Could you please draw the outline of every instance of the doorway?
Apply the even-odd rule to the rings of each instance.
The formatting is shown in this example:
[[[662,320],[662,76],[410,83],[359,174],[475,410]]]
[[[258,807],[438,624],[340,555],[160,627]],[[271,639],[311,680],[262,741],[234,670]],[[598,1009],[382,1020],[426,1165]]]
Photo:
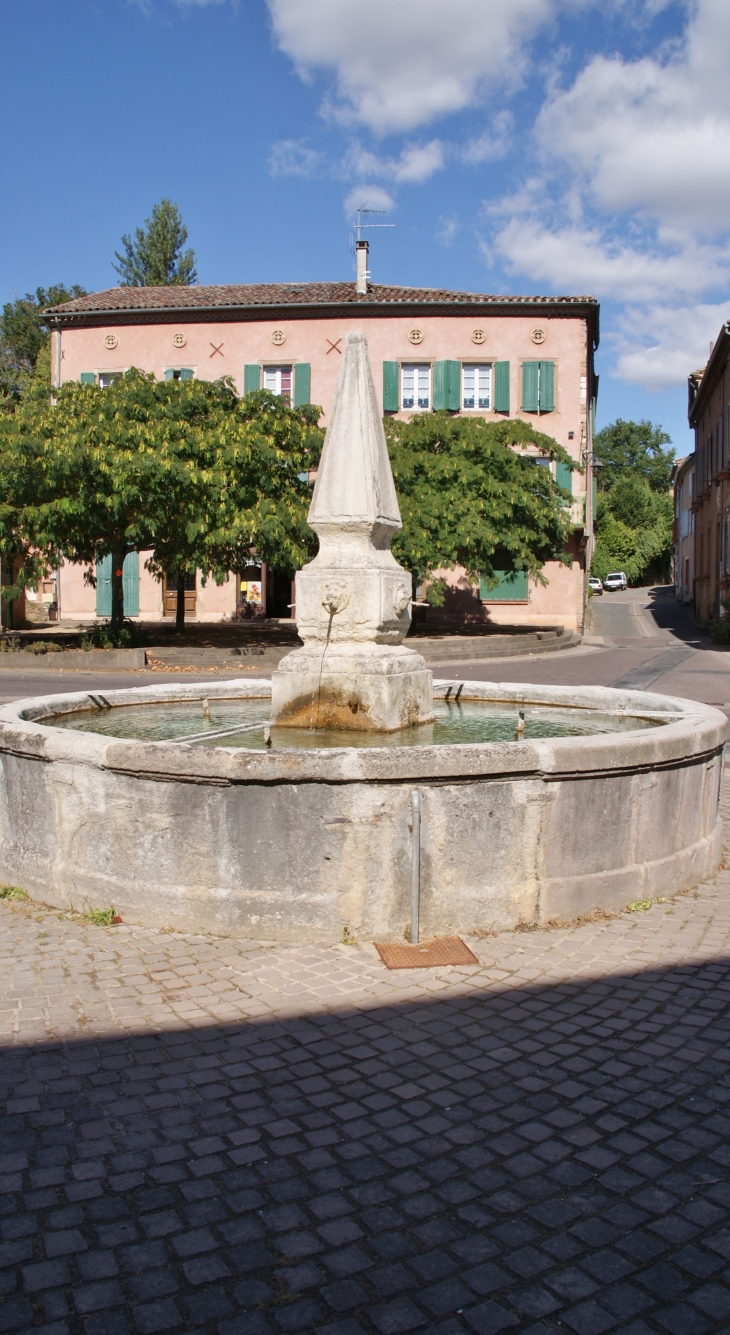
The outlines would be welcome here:
[[[181,577],[184,581],[185,601],[185,619],[196,616],[196,575],[194,571],[181,576],[177,573],[165,575],[163,585],[163,600],[164,616],[176,617],[177,603],[178,582]]]

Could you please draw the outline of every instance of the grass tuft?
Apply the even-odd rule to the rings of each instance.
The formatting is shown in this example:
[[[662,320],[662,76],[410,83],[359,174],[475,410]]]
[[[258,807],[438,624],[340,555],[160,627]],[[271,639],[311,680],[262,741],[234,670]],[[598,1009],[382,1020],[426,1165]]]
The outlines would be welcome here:
[[[11,901],[23,902],[28,901],[29,897],[27,893],[22,888],[15,886],[2,886],[0,889],[0,899],[5,899]]]
[[[114,925],[122,920],[115,914],[115,909],[113,907],[104,910],[100,909],[93,910],[84,916],[84,920],[90,924],[102,927],[106,927]]]

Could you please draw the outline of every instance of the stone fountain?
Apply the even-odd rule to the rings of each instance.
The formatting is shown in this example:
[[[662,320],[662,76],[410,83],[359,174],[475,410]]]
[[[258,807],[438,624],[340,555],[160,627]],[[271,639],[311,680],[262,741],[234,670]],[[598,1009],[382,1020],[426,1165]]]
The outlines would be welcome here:
[[[401,522],[363,334],[347,338],[335,407],[309,513],[321,550],[297,577],[297,619],[304,646],[283,660],[274,678],[74,693],[18,701],[0,708],[0,881],[21,886],[33,898],[77,912],[113,906],[127,922],[280,941],[360,939],[400,940],[411,915],[411,888],[418,880],[423,935],[489,933],[521,925],[536,926],[683,890],[713,873],[722,854],[718,803],[727,721],[721,711],[691,701],[620,689],[442,681],[434,683],[420,655],[402,645],[409,624],[410,576],[395,561],[389,545]],[[507,733],[488,733],[488,719],[507,714]]]
[[[381,417],[378,407],[364,333],[349,333],[345,341],[331,424],[328,428],[308,518],[319,539],[319,554],[296,575],[296,620],[303,647],[284,657],[272,679],[272,725],[389,732],[433,719],[433,676],[420,655],[402,644],[410,625],[411,577],[394,559],[389,545],[402,524]]]

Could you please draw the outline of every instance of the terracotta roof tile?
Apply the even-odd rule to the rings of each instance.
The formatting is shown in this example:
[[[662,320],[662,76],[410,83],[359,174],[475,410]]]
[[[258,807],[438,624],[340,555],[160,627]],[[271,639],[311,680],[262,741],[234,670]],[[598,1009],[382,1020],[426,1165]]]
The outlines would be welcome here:
[[[332,283],[291,283],[203,286],[118,287],[95,293],[49,308],[49,312],[64,316],[181,310],[299,306],[337,305],[370,306],[481,304],[485,305],[568,306],[597,302],[593,296],[509,296],[401,286],[372,285],[364,295],[357,292],[353,281]]]

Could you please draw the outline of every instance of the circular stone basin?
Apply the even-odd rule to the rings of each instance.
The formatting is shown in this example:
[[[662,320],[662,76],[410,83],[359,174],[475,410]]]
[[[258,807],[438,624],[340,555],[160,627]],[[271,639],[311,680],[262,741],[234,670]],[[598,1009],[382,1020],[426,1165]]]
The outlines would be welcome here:
[[[663,714],[653,718],[642,715],[555,706],[499,703],[487,700],[457,699],[454,691],[452,699],[434,702],[434,721],[388,733],[271,727],[267,743],[264,730],[269,718],[270,699],[220,698],[215,700],[137,704],[113,708],[87,701],[85,708],[49,717],[49,725],[112,737],[264,750],[270,745],[282,749],[307,750],[344,747],[369,748],[423,746],[517,740],[521,710],[524,740],[542,737],[586,736],[658,726],[668,720]]]
[[[485,933],[525,924],[539,925],[681,891],[713,873],[720,859],[719,786],[727,721],[720,711],[690,701],[616,689],[436,682],[435,723],[394,734],[347,734],[271,728],[271,747],[264,744],[271,683],[251,680],[58,696],[18,702],[0,709],[0,878],[55,906],[80,911],[113,906],[127,922],[277,940],[341,940],[345,924],[359,939],[400,940],[410,918],[411,794],[421,798],[421,922],[423,935]],[[515,736],[520,708],[525,712],[525,735]]]

